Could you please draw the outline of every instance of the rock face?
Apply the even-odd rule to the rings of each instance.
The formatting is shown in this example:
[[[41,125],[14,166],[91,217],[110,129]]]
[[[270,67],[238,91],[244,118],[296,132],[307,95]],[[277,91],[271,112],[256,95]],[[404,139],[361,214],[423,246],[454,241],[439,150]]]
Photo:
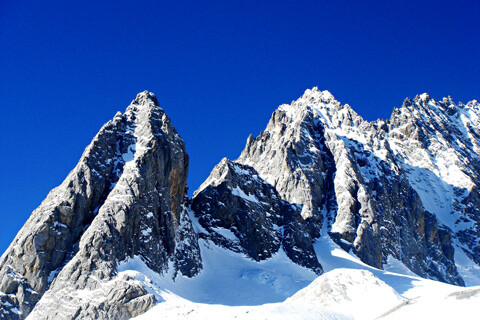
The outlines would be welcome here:
[[[418,96],[412,101],[407,99],[401,109],[395,109],[390,120],[365,121],[347,105],[342,105],[327,91],[321,92],[315,87],[290,105],[282,105],[274,113],[265,131],[255,138],[249,136],[246,146],[237,162],[252,166],[260,176],[275,187],[283,199],[303,206],[302,215],[310,226],[311,235],[317,237],[326,218],[326,230],[336,242],[347,250],[351,248],[356,255],[368,264],[381,268],[389,256],[393,256],[419,275],[446,282],[464,285],[454,263],[454,250],[463,250],[474,260],[478,260],[478,207],[475,199],[478,195],[478,149],[480,104],[474,101],[465,106],[461,104],[457,106],[448,98],[438,103],[426,95]]]
[[[265,131],[255,138],[250,136],[240,157],[233,162],[223,158],[190,200],[186,195],[188,159],[183,142],[153,94],[146,92],[140,93],[123,114],[119,113],[100,130],[64,182],[52,191],[31,216],[0,260],[0,319],[70,319],[75,318],[126,319],[143,313],[157,303],[158,291],[148,279],[139,280],[121,268],[124,262],[141,260],[151,271],[173,281],[177,276],[196,277],[203,269],[199,238],[204,249],[211,244],[242,254],[248,259],[261,263],[279,253],[285,263],[294,263],[320,274],[324,271],[313,249],[319,236],[329,236],[342,248],[355,254],[368,265],[382,268],[392,256],[420,276],[462,286],[469,273],[480,265],[480,105],[477,101],[455,105],[450,98],[437,102],[425,94],[406,100],[401,108],[394,110],[390,120],[365,121],[347,105],[342,105],[328,92],[314,88],[290,105],[282,105],[274,113]]]
[[[9,319],[24,318],[33,310],[30,316],[34,319],[86,317],[112,319],[127,318],[145,311],[153,305],[155,298],[142,287],[134,283],[115,278],[117,263],[133,256],[141,256],[150,268],[160,273],[166,271],[171,260],[176,271],[191,277],[201,269],[201,260],[196,235],[186,219],[184,207],[188,159],[183,142],[152,93],[144,92],[138,95],[123,115],[119,113],[103,127],[84,152],[78,164],[61,185],[53,190],[34,212],[0,260],[0,290],[5,294],[0,296],[2,302],[0,314]],[[177,246],[178,241],[188,243],[188,246]]]
[[[200,233],[200,237],[204,237],[225,248],[238,252],[242,252],[252,259],[258,261],[268,259],[282,248],[290,259],[297,264],[311,269],[320,275],[323,271],[313,249],[313,242],[299,213],[301,208],[283,201],[276,190],[262,179],[253,168],[229,161],[225,157],[213,170],[209,177],[194,194],[192,208],[199,222],[206,232]]]

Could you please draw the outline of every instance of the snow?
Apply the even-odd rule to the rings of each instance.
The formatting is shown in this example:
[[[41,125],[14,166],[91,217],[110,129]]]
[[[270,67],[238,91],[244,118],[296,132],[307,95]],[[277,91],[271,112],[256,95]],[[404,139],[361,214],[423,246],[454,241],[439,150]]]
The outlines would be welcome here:
[[[21,313],[18,308],[15,307],[10,309],[8,309],[16,314],[20,315]]]
[[[456,263],[457,269],[460,275],[464,280],[466,286],[476,286],[480,285],[480,266],[474,263],[465,253],[461,248],[462,247],[457,240],[457,245],[455,251],[455,256],[454,258]]]
[[[143,236],[146,237],[150,235],[152,231],[153,230],[149,227],[147,227],[147,228],[141,231]]]
[[[426,93],[424,93],[420,95],[421,100],[426,101],[429,97],[430,96]]]
[[[64,224],[57,221],[55,221],[53,225],[54,228],[59,227],[66,228],[68,227]]]
[[[228,229],[222,228],[212,228],[214,231],[224,237],[225,239],[233,241],[238,241],[238,239],[232,231]]]
[[[297,301],[315,305],[336,313],[345,315],[357,319],[373,319],[380,315],[382,309],[388,310],[407,300],[401,296],[391,287],[376,277],[371,271],[339,268],[331,271],[319,277],[313,283],[290,298],[286,301]]]
[[[119,276],[126,274],[132,276],[138,281],[160,289],[152,290],[160,302],[151,310],[135,319],[156,319],[160,317],[168,319],[231,319],[235,318],[250,319],[313,319],[334,318],[334,313],[297,303],[281,303],[287,298],[313,281],[317,277],[314,273],[293,263],[281,249],[274,257],[258,263],[242,255],[216,246],[210,242],[200,241],[204,269],[194,279],[181,276],[171,280],[171,273],[161,276],[150,270],[139,256],[119,264]],[[309,316],[304,318],[307,311]]]
[[[253,202],[260,204],[259,200],[253,195],[248,195],[243,192],[239,187],[235,187],[232,191],[232,194],[236,196],[240,197],[248,201]]]
[[[415,274],[406,267],[402,262],[390,255],[389,255],[387,259],[387,263],[383,266],[383,270],[393,273],[408,275],[413,277],[417,277],[417,275]]]
[[[129,145],[127,153],[122,154],[122,158],[125,163],[127,163],[134,160],[134,157],[136,149],[136,144]]]
[[[169,300],[163,303],[159,309],[159,305],[135,319],[142,320],[173,319],[210,320],[241,319],[249,319],[253,320],[264,319],[293,320],[347,319],[349,318],[339,316],[326,310],[322,310],[314,306],[308,304],[294,303],[283,303],[267,304],[260,306],[242,306],[234,307],[223,305],[201,304],[193,303],[187,300],[172,296]]]
[[[430,287],[425,295],[409,299],[407,303],[401,304],[395,308],[384,313],[380,319],[474,319],[478,314],[478,306],[480,302],[480,287],[473,289],[446,290],[445,288],[438,288]]]
[[[246,176],[250,177],[252,173],[249,171],[244,169],[237,165],[235,165],[234,164],[233,169],[237,174]]]
[[[61,270],[58,269],[51,271],[48,277],[48,283],[51,283],[55,278],[60,271]]]
[[[201,248],[202,261],[204,268],[198,275],[192,278],[177,276],[174,280],[171,267],[169,273],[162,276],[150,270],[139,257],[134,258],[120,263],[119,268],[119,275],[123,272],[135,272],[147,276],[157,288],[161,288],[160,298],[166,301],[173,296],[164,293],[170,293],[196,303],[221,304],[230,306],[261,305],[267,303],[281,302],[313,281],[316,277],[315,273],[292,262],[282,250],[268,260],[257,262],[247,258],[242,254],[218,247],[211,242],[199,240]]]
[[[327,236],[323,236],[315,244],[315,251],[326,273],[317,278],[313,273],[292,263],[282,250],[272,258],[262,262],[255,262],[237,253],[218,247],[207,241],[200,240],[204,270],[197,276],[191,279],[181,276],[171,280],[171,273],[161,276],[148,269],[140,257],[136,257],[120,264],[119,274],[128,274],[149,287],[148,291],[156,295],[159,302],[153,309],[135,319],[143,320],[163,318],[170,319],[366,319],[415,319],[419,317],[444,319],[446,315],[452,318],[467,318],[476,313],[480,302],[480,287],[464,288],[416,277],[399,261],[389,256],[384,271],[366,265],[353,255],[341,249]],[[400,274],[394,272],[406,272],[409,274]]]

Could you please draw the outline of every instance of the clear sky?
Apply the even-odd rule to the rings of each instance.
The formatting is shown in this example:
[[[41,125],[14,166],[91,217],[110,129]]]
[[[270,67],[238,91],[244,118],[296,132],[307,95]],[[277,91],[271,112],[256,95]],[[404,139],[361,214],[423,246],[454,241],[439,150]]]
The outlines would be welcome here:
[[[401,105],[405,97],[427,92],[437,100],[450,94],[456,102],[480,99],[480,1],[151,1],[22,1],[2,0],[0,4],[0,91],[1,118],[0,133],[0,253],[5,250],[23,224],[52,188],[60,184],[77,162],[85,148],[103,124],[113,117],[116,111],[123,111],[138,92],[145,90],[154,92],[184,140],[190,157],[189,187],[191,192],[197,188],[222,157],[237,159],[250,133],[256,135],[266,126],[271,114],[279,104],[289,103],[313,86],[329,90],[341,103],[349,103],[364,119],[388,118],[393,108]]]

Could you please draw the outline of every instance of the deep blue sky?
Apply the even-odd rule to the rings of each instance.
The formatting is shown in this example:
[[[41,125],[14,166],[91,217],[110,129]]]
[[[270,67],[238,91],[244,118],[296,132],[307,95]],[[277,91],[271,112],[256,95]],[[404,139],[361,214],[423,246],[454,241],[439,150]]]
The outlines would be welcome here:
[[[388,118],[394,106],[400,106],[405,97],[427,92],[437,100],[450,94],[456,102],[480,99],[480,1],[227,1],[174,1],[155,4],[149,1],[0,1],[0,103],[1,107],[0,206],[0,252],[4,251],[22,225],[51,189],[62,182],[100,127],[119,110],[123,111],[137,93],[146,89],[154,92],[184,140],[190,157],[189,187],[192,193],[207,176],[213,167],[224,156],[234,159],[239,155],[249,134],[257,135],[266,125],[272,112],[280,103],[289,103],[313,86],[328,90],[343,103],[349,103],[365,119]]]

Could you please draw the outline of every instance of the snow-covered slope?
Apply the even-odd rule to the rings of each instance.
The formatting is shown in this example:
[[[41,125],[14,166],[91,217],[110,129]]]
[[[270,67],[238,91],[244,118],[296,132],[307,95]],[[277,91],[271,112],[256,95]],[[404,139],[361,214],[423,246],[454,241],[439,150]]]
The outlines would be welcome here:
[[[421,317],[443,319],[459,318],[466,319],[474,317],[480,302],[480,287],[464,288],[421,278],[414,275],[400,274],[386,270],[392,270],[409,273],[408,269],[397,260],[390,259],[384,270],[376,269],[365,264],[353,255],[346,252],[331,240],[328,236],[324,236],[315,243],[319,259],[327,272],[289,298],[280,300],[264,298],[275,295],[277,272],[283,272],[287,269],[268,268],[263,269],[253,264],[248,265],[245,260],[238,259],[236,263],[231,263],[236,258],[224,256],[217,251],[216,256],[221,258],[221,263],[226,267],[232,268],[233,272],[221,272],[216,279],[214,289],[207,289],[212,284],[211,279],[203,283],[204,289],[197,291],[198,286],[187,290],[190,294],[194,292],[196,296],[185,296],[178,290],[189,286],[188,282],[180,282],[174,286],[151,274],[152,283],[161,288],[158,292],[162,302],[146,313],[136,318],[140,320],[165,318],[172,319],[396,319],[417,319]],[[248,295],[253,293],[249,290],[252,285],[256,287],[253,294],[260,299],[253,304],[245,303],[237,306],[235,297],[223,303],[215,299],[207,301],[202,298],[206,291],[220,296],[232,290],[241,297],[245,288]],[[241,270],[256,270],[254,273],[263,277],[239,277]],[[213,273],[217,272],[216,267],[207,264],[205,270],[212,268]],[[260,280],[267,274],[271,282]],[[145,270],[135,265],[134,270]],[[144,277],[136,272],[138,278]],[[292,274],[292,279],[299,276]],[[275,256],[271,262],[277,261]]]
[[[364,121],[350,106],[341,104],[328,92],[313,88],[290,105],[282,105],[274,113],[265,131],[255,138],[250,136],[240,158],[234,161],[223,159],[189,200],[185,193],[188,159],[183,141],[151,92],[140,93],[123,114],[119,113],[99,131],[63,184],[52,191],[30,218],[0,260],[0,319],[60,319],[83,318],[107,319],[150,318],[189,319],[235,318],[244,319],[341,319],[406,318],[424,314],[429,317],[467,317],[479,302],[480,287],[464,288],[460,285],[480,285],[480,175],[480,106],[477,101],[455,105],[450,98],[437,102],[425,94],[405,101],[401,109],[395,109],[390,120]]]

